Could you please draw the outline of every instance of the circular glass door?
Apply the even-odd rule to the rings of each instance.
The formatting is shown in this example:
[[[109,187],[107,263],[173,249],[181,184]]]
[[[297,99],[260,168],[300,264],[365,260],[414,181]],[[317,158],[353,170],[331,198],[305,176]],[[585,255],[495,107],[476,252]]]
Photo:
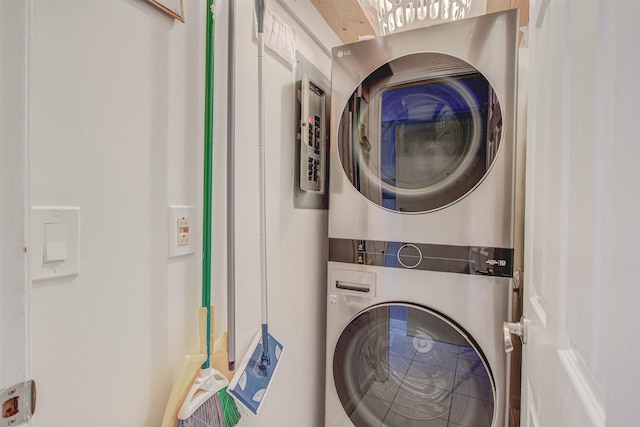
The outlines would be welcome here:
[[[472,339],[456,324],[438,313],[416,305],[394,303],[374,306],[357,315],[343,331],[336,345],[333,362],[333,372],[337,393],[344,409],[356,427],[388,426],[393,427],[431,426],[454,427],[466,426],[490,427],[494,417],[495,390],[492,376],[484,356]]]
[[[417,53],[393,60],[370,74],[356,89],[344,109],[338,129],[338,150],[343,169],[356,189],[369,200],[386,209],[401,212],[428,212],[448,206],[467,195],[483,180],[495,158],[500,143],[502,122],[500,106],[496,95],[487,79],[476,69],[464,61],[447,55],[435,53]]]

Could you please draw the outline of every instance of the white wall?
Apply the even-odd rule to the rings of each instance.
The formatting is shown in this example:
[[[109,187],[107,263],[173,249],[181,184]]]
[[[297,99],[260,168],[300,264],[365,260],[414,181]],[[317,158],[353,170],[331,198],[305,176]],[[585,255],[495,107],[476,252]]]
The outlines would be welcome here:
[[[32,425],[46,427],[158,427],[168,394],[184,356],[197,350],[196,315],[200,300],[200,260],[198,255],[167,259],[167,205],[196,205],[196,224],[201,224],[204,39],[204,1],[185,0],[186,24],[174,21],[143,0],[33,1],[30,50],[31,186],[32,205],[79,206],[81,210],[81,241],[80,276],[33,283],[33,375],[38,383],[38,408]],[[321,419],[326,243],[326,211],[294,210],[292,202],[294,137],[294,72],[268,51],[264,61],[267,80],[267,187],[270,308],[271,333],[285,344],[285,354],[260,417],[246,416],[241,425],[318,425]],[[256,94],[256,44],[251,33],[253,1],[239,1],[236,6],[237,105],[236,110],[237,265],[238,359],[242,357],[260,324],[259,311],[257,171]],[[217,43],[222,54],[216,61],[216,112],[213,291],[218,332],[225,327],[225,266],[224,146],[226,2],[218,2]],[[292,20],[299,50],[329,76],[330,58]],[[291,5],[311,17],[311,27],[328,33],[308,1]]]
[[[324,397],[322,387],[324,380],[324,315],[327,248],[327,218],[325,210],[293,209],[293,180],[295,144],[295,70],[267,48],[264,59],[266,112],[266,163],[267,243],[269,302],[269,325],[271,334],[285,346],[285,351],[259,416],[248,415],[240,422],[242,426],[316,426],[322,423],[321,407]],[[235,36],[236,74],[235,145],[236,211],[237,361],[241,360],[260,326],[260,302],[258,197],[257,74],[257,44],[253,32],[253,1],[237,1],[236,5]],[[278,2],[272,0],[269,4],[295,27],[296,48],[330,78],[330,59],[283,9]],[[338,44],[338,39],[326,27],[314,8],[307,2],[289,3],[302,16],[306,16],[309,27],[328,44]],[[217,171],[223,170],[224,156],[218,155]],[[223,273],[216,276],[222,281]]]
[[[27,201],[25,197],[27,181],[26,158],[26,141],[27,135],[25,102],[26,80],[25,75],[27,6],[25,2],[1,2],[0,3],[0,58],[4,58],[0,67],[0,281],[0,347],[9,350],[0,352],[0,390],[25,380],[30,373],[27,362],[28,356],[28,335],[26,322],[28,309],[28,290],[26,286],[26,262],[24,248],[26,241],[26,217],[25,213]]]
[[[144,1],[34,1],[31,28],[31,191],[33,205],[76,206],[81,207],[81,241],[80,274],[77,278],[34,282],[32,298],[33,330],[33,369],[39,392],[34,426],[159,426],[171,384],[185,354],[196,349],[196,311],[199,304],[199,257],[191,256],[168,260],[167,206],[171,204],[196,204],[200,223],[203,67],[204,40],[202,2],[185,2],[187,24],[178,23]]]

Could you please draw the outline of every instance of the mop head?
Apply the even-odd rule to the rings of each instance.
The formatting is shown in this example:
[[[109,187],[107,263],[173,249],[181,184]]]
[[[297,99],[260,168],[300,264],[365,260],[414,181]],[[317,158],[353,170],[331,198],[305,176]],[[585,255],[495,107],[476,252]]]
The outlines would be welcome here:
[[[179,420],[177,426],[180,427],[233,427],[239,422],[241,415],[232,397],[226,391],[226,387],[207,400],[188,418],[184,420]]]
[[[268,335],[268,354],[269,364],[265,367],[262,363],[262,335],[259,331],[252,344],[253,352],[246,355],[237,370],[237,372],[229,385],[229,392],[253,413],[257,414],[263,401],[269,386],[270,381],[274,374],[281,356],[284,349],[282,345],[270,335]]]

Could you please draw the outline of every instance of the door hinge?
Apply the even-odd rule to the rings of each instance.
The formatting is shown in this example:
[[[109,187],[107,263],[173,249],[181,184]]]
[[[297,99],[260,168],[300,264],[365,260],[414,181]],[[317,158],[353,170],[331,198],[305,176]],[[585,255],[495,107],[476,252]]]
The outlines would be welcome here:
[[[34,380],[30,380],[19,384],[14,385],[5,389],[0,390],[0,400],[1,410],[0,427],[13,426],[17,426],[28,422],[35,412],[36,396],[36,389]]]
[[[513,351],[513,344],[511,338],[511,334],[516,335],[520,337],[522,344],[527,344],[527,335],[528,323],[527,319],[523,316],[519,322],[503,322],[504,348],[506,353]]]

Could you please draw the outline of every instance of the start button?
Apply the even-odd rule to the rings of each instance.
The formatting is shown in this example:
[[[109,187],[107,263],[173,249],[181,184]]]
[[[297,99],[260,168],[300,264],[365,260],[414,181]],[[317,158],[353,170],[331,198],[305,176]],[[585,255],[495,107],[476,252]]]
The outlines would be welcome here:
[[[412,244],[405,244],[398,250],[397,257],[398,261],[403,267],[411,269],[418,266],[422,260],[422,254],[419,248]]]

